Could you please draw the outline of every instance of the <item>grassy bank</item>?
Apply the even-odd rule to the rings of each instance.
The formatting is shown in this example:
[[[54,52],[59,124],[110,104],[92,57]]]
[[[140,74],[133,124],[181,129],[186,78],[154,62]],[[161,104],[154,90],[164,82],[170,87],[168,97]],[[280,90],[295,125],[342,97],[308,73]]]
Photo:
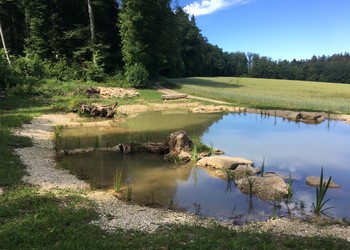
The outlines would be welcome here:
[[[226,101],[238,106],[266,109],[279,109],[311,111],[340,112],[346,114],[350,114],[350,84],[344,84],[326,83],[302,81],[281,80],[248,78],[223,77],[193,77],[195,78],[167,79],[168,86],[172,87],[179,91],[203,97]]]
[[[59,194],[48,193],[42,194],[37,188],[21,182],[21,178],[25,172],[25,168],[18,156],[14,154],[14,149],[18,147],[26,147],[31,145],[31,139],[10,134],[14,129],[31,120],[34,116],[69,109],[70,105],[85,97],[83,92],[74,92],[86,86],[73,83],[67,83],[55,86],[56,82],[46,82],[29,91],[20,90],[9,93],[7,97],[0,99],[0,111],[1,115],[0,128],[0,187],[4,189],[4,194],[0,196],[0,249],[329,249],[349,249],[349,243],[343,240],[331,238],[307,237],[301,237],[251,232],[237,232],[215,224],[210,228],[205,228],[198,226],[178,226],[168,225],[151,234],[134,231],[125,231],[121,230],[111,233],[106,232],[90,222],[96,219],[97,215],[91,202],[81,197],[79,193],[63,191]],[[127,99],[121,101],[127,103],[137,103],[146,100],[155,101],[159,99],[160,94],[152,90],[143,90],[140,97]],[[89,99],[86,101],[99,101],[99,99]]]

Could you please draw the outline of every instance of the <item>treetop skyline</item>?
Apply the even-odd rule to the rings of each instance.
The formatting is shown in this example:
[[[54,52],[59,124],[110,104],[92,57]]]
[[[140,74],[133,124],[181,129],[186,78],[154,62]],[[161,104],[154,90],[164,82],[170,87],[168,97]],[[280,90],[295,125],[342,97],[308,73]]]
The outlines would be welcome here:
[[[324,55],[329,56],[339,53],[349,52],[350,36],[348,29],[350,22],[350,16],[347,12],[350,8],[350,1],[336,0],[254,0],[178,0],[179,4],[188,13],[195,16],[197,25],[210,43],[217,45],[225,51],[232,52],[237,51],[258,53],[263,56],[270,57],[274,60],[295,60],[310,59],[313,55],[320,56]]]

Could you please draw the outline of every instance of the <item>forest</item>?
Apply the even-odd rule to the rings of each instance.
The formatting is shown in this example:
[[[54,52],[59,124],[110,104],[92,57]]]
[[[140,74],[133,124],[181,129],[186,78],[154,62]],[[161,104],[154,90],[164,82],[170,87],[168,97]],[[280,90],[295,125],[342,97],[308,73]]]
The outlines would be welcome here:
[[[307,60],[275,60],[255,53],[235,52],[225,52],[219,47],[208,42],[207,38],[202,35],[193,16],[189,16],[174,0],[150,0],[146,1],[132,0],[117,1],[113,0],[0,0],[0,30],[1,40],[0,63],[0,88],[11,87],[27,79],[55,78],[62,81],[77,80],[102,82],[109,77],[120,80],[121,84],[137,87],[147,87],[148,80],[163,77],[220,76],[234,76],[346,83],[350,83],[350,53],[341,53],[330,56],[315,56]]]

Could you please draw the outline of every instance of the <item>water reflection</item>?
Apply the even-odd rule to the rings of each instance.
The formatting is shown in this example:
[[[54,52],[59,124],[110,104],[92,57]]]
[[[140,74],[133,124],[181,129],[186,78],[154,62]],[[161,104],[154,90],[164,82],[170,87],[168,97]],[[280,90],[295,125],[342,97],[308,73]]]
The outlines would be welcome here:
[[[284,201],[274,204],[241,193],[233,182],[212,177],[206,170],[188,165],[179,167],[172,163],[165,163],[161,156],[147,154],[124,156],[118,153],[96,152],[66,156],[64,160],[69,160],[74,171],[80,176],[91,181],[98,188],[113,188],[113,178],[116,168],[123,168],[124,195],[132,185],[132,201],[144,204],[158,204],[164,207],[186,210],[191,213],[231,220],[235,225],[254,220],[266,219],[272,216],[292,216],[310,213],[315,197],[315,189],[305,185],[305,176],[310,175],[319,175],[323,165],[326,177],[331,175],[333,180],[342,186],[341,190],[329,190],[327,196],[333,199],[326,205],[336,207],[328,211],[330,216],[349,217],[350,200],[344,198],[350,195],[349,183],[350,173],[350,155],[347,151],[350,146],[350,126],[342,122],[330,121],[315,125],[296,123],[270,116],[246,114],[201,114],[181,113],[161,114],[161,112],[152,112],[131,118],[113,128],[88,128],[68,129],[62,133],[68,147],[76,147],[78,140],[80,146],[95,145],[97,137],[99,146],[113,145],[130,140],[149,140],[162,141],[167,134],[182,129],[187,130],[189,135],[200,136],[205,143],[224,150],[228,155],[252,159],[258,166],[264,157],[266,171],[273,171],[288,176],[289,170],[295,180],[293,184],[293,197],[288,204]]]

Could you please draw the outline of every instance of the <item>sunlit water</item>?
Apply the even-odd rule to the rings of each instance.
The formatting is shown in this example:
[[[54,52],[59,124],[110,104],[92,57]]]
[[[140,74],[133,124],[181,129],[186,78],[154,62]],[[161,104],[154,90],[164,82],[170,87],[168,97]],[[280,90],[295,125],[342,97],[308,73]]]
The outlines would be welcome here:
[[[62,133],[63,139],[62,147],[71,148],[83,146],[102,147],[129,141],[162,141],[167,134],[184,128],[190,136],[199,136],[205,144],[224,150],[227,155],[247,158],[254,161],[255,165],[259,166],[265,157],[265,171],[272,171],[288,176],[290,171],[293,178],[297,178],[293,183],[294,194],[289,205],[289,213],[285,202],[274,203],[261,200],[254,196],[250,199],[248,195],[241,193],[234,183],[229,183],[225,180],[213,177],[204,169],[195,167],[191,164],[182,166],[164,162],[162,156],[149,154],[124,155],[113,152],[98,152],[69,155],[61,159],[61,165],[71,168],[80,177],[88,180],[97,188],[112,188],[116,168],[123,168],[123,193],[126,198],[128,189],[132,202],[164,207],[232,221],[236,223],[243,223],[247,221],[266,219],[272,216],[302,216],[310,213],[315,197],[315,188],[305,186],[305,177],[311,175],[319,176],[323,165],[325,177],[331,176],[334,181],[343,187],[339,189],[330,189],[326,196],[331,199],[325,207],[334,207],[326,212],[331,217],[350,218],[350,155],[348,151],[350,147],[350,125],[337,121],[326,121],[321,124],[313,125],[291,122],[279,118],[250,114],[194,114],[186,112],[170,113],[152,112],[141,114],[111,128],[83,128],[67,129]]]

